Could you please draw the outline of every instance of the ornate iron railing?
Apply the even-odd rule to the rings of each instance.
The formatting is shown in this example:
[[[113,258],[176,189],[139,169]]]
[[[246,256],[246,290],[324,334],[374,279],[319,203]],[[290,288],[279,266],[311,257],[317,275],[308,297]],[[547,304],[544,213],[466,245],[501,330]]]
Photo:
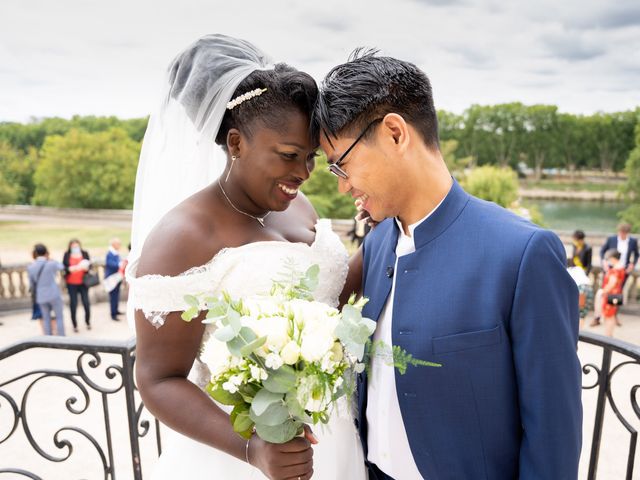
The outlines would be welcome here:
[[[64,337],[38,337],[11,345],[0,351],[0,446],[22,433],[27,443],[26,447],[43,459],[56,463],[65,462],[71,459],[76,446],[91,447],[98,456],[100,465],[90,469],[101,471],[100,477],[106,480],[114,480],[117,474],[124,474],[127,470],[126,478],[142,479],[140,439],[155,430],[155,446],[153,456],[157,456],[161,450],[159,423],[146,412],[137,392],[134,379],[135,339],[120,341],[75,340]],[[87,415],[93,403],[97,403],[100,421],[96,421],[96,410],[88,428],[71,425],[63,426],[55,425],[52,439],[56,452],[46,447],[35,430],[43,423],[51,423],[52,417],[61,414],[54,408],[61,403],[61,396],[66,398],[64,405],[74,419]],[[0,455],[0,479],[7,473],[33,479],[52,478],[53,474],[32,470],[32,462],[26,460],[24,446],[13,450],[20,457]],[[126,415],[126,433],[117,437],[117,445],[121,447],[128,435],[129,451],[124,458],[128,458],[131,465],[118,464],[114,459],[114,427],[121,426]],[[62,394],[64,387],[57,385],[51,394],[45,396],[45,401],[32,406],[31,397],[39,389],[47,387],[46,382],[51,379],[62,381],[73,392]],[[25,361],[17,356],[37,353],[38,358],[31,361],[35,368],[16,371],[15,366],[7,365],[13,358],[19,366]],[[64,349],[67,356],[61,367],[51,366],[54,360],[45,355]],[[81,445],[71,442],[70,437],[79,437],[87,444]],[[40,415],[41,422],[32,422],[30,417]],[[120,406],[115,410],[112,404],[120,402]],[[80,469],[88,469],[86,461]],[[86,478],[87,471],[82,471],[82,478]],[[68,368],[70,363],[75,363],[74,368]],[[3,378],[10,372],[11,378]],[[84,453],[84,461],[89,455]]]
[[[138,480],[143,479],[142,443],[150,460],[161,452],[160,425],[144,408],[136,389],[133,373],[135,358],[135,339],[124,341],[84,341],[60,337],[39,337],[14,344],[0,350],[0,450],[22,431],[24,438],[20,456],[0,455],[0,477],[40,479],[49,478],[44,472],[34,470],[33,462],[25,461],[25,450],[48,463],[60,463],[72,460],[75,445],[68,436],[74,433],[95,451],[99,460],[97,469],[104,480],[115,480],[117,475]],[[622,392],[612,384],[621,370],[640,365],[640,347],[617,340],[582,331],[580,335],[580,350],[594,345],[601,354],[601,360],[583,362],[583,391],[596,390],[597,396],[594,416],[585,414],[584,421],[593,425],[589,449],[587,480],[594,480],[598,471],[606,412],[609,408],[615,414],[615,418],[609,414],[607,422],[619,422],[629,434],[624,478],[631,480],[634,476],[638,434],[636,426],[640,420],[640,406],[638,396],[640,388],[640,375],[628,377]],[[40,441],[31,421],[30,398],[47,379],[57,379],[67,383],[77,393],[69,395],[58,388],[46,398],[47,406],[35,404],[35,410],[49,410],[61,402],[74,419],[87,413],[92,402],[100,407],[99,422],[94,418],[87,429],[75,425],[59,426],[62,422],[57,423],[52,437],[53,445],[59,452],[53,453]],[[59,350],[65,351],[64,366],[58,367],[50,364],[45,354],[54,352],[60,357]],[[30,363],[36,368],[20,368],[25,364],[18,356],[38,350],[38,358]],[[116,441],[112,431],[116,423],[126,416],[126,430],[121,431]],[[127,455],[114,456],[115,443],[128,443]],[[118,396],[121,403],[117,409],[112,408],[110,399]],[[87,478],[84,470],[78,478]],[[70,474],[59,478],[77,478]],[[154,431],[155,441],[150,440]],[[75,368],[67,368],[71,362]],[[44,361],[47,367],[40,368]]]
[[[631,366],[640,367],[640,347],[615,339],[587,332],[580,332],[580,343],[593,345],[601,349],[602,355],[600,364],[592,363],[584,363],[582,367],[583,377],[583,390],[597,389],[597,396],[590,450],[587,480],[596,480],[600,457],[603,429],[605,422],[605,413],[608,407],[612,410],[616,418],[628,433],[629,439],[625,470],[625,479],[630,480],[634,479],[634,469],[637,449],[638,431],[634,424],[638,424],[640,420],[640,405],[638,395],[640,388],[640,375],[636,374],[623,388],[626,395],[621,395],[619,390],[614,398],[614,381],[621,370],[627,369]],[[630,402],[623,410],[621,403],[625,398]],[[614,354],[618,354],[619,360],[613,361]],[[584,422],[588,422],[589,418],[585,415]],[[617,444],[618,449],[623,447]],[[590,380],[595,377],[595,381]]]

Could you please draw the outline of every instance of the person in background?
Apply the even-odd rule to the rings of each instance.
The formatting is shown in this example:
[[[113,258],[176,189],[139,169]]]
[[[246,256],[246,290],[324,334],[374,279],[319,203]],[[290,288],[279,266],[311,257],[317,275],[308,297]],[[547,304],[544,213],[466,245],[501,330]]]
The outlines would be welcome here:
[[[35,261],[27,267],[31,291],[35,291],[35,299],[41,310],[43,318],[44,330],[45,335],[51,335],[52,331],[51,320],[52,312],[55,312],[57,330],[56,332],[58,336],[65,336],[63,313],[63,303],[61,291],[56,281],[56,277],[59,271],[66,270],[62,263],[49,259],[49,253],[45,245],[39,243],[34,246],[34,253]]]
[[[104,278],[105,285],[109,285],[108,289],[110,304],[110,310],[111,320],[118,321],[120,320],[118,316],[122,314],[118,309],[119,303],[119,297],[122,278],[120,271],[121,265],[121,258],[119,252],[121,246],[121,242],[117,237],[110,240],[110,247],[106,256]],[[116,274],[120,279],[110,286],[109,277]]]
[[[73,239],[69,241],[68,249],[63,256],[63,263],[65,267],[65,280],[69,295],[71,319],[74,332],[78,332],[76,316],[78,301],[78,295],[80,295],[85,315],[85,323],[88,330],[91,330],[90,317],[90,304],[89,300],[88,287],[83,284],[84,277],[90,266],[90,258],[88,252],[82,249],[79,239]]]
[[[609,304],[608,299],[609,295],[621,294],[625,276],[625,271],[624,264],[621,260],[621,256],[620,252],[614,249],[610,249],[605,254],[604,261],[607,265],[607,267],[603,282],[602,309],[602,315],[604,319],[606,335],[612,337],[614,329],[616,325],[616,317],[618,306],[613,304]]]
[[[573,249],[572,258],[574,266],[582,268],[587,275],[590,274],[592,267],[592,247],[585,242],[585,233],[581,230],[576,230],[573,235],[573,242],[572,240]]]
[[[38,321],[39,325],[40,324],[42,335],[45,335],[45,332],[42,312],[39,305],[35,299],[35,295],[34,288],[33,284],[31,284],[31,291],[33,295],[32,309],[32,313],[31,320]],[[37,254],[34,249],[32,252],[32,257],[34,261],[37,259]]]
[[[608,268],[607,262],[604,262],[606,252],[612,249],[617,250],[620,254],[620,260],[627,276],[634,270],[640,256],[637,239],[630,236],[631,228],[630,224],[626,223],[618,224],[617,235],[609,236],[600,251],[601,263],[605,272]]]
[[[594,302],[593,282],[582,267],[583,266],[577,266],[573,263],[573,259],[569,259],[568,272],[576,283],[579,291],[579,306],[580,316],[579,327],[581,330],[584,326],[584,321],[589,311],[593,310]]]
[[[601,265],[605,276],[610,265],[605,260],[605,253],[610,250],[617,250],[620,254],[620,262],[625,272],[625,276],[622,287],[625,302],[628,296],[628,289],[624,289],[632,284],[627,284],[627,278],[634,270],[639,258],[638,241],[636,238],[630,236],[631,226],[627,223],[618,224],[617,235],[609,236],[600,251]],[[594,319],[590,326],[599,326],[602,313],[599,306],[602,305],[602,297],[603,289],[599,289],[597,293],[595,303],[596,309]],[[621,327],[621,322],[616,318],[616,324]],[[603,286],[607,284],[603,279]]]

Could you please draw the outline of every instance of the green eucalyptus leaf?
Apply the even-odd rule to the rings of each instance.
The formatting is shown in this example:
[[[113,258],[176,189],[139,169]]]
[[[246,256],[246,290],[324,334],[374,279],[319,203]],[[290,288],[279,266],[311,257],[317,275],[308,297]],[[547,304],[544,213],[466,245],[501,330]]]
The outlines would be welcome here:
[[[198,298],[193,295],[185,295],[184,298],[185,302],[192,307],[198,309],[200,305]]]
[[[319,265],[315,264],[308,268],[303,279],[301,281],[301,285],[307,289],[311,291],[315,290],[318,284],[319,278],[319,274],[320,270]]]
[[[288,392],[285,397],[285,403],[291,415],[301,420],[306,420],[308,417],[304,409],[300,404],[298,400],[295,392]]]
[[[231,325],[226,325],[216,329],[214,332],[214,337],[218,340],[222,342],[228,342],[235,338],[237,334]]]
[[[256,424],[256,432],[260,438],[268,442],[280,444],[288,442],[297,436],[302,424],[292,419],[289,419],[278,426],[269,426],[261,424]]]
[[[245,408],[241,408],[236,411],[237,407],[231,412],[231,420],[233,427],[234,431],[247,438],[245,434],[247,432],[251,433],[253,429],[254,423],[251,419],[249,415],[249,410]]]
[[[222,388],[222,387],[212,383],[209,383],[205,390],[213,399],[222,404],[227,405],[240,405],[245,403],[243,397],[237,392],[233,394]]]
[[[276,426],[281,424],[287,420],[290,416],[289,411],[282,401],[270,404],[261,415],[257,415],[253,409],[250,410],[250,418],[257,424],[272,426]]]
[[[255,396],[262,388],[257,385],[252,383],[244,384],[239,387],[239,392],[242,397],[246,403],[251,404]]]
[[[261,347],[265,344],[267,340],[267,336],[263,336],[251,342],[240,349],[240,352],[243,357],[246,357],[252,354],[256,350]]]
[[[289,392],[293,388],[294,388],[297,382],[297,376],[295,371],[290,365],[282,365],[278,370],[267,369],[268,377],[263,383],[264,388],[272,392],[281,394]]]
[[[241,358],[243,357],[241,350],[244,346],[252,342],[258,338],[256,334],[248,327],[242,327],[239,332],[237,336],[231,340],[227,342],[227,347],[230,353],[235,356]]]
[[[282,405],[283,395],[281,394],[277,394],[269,391],[263,388],[259,391],[255,395],[251,405],[251,409],[255,415],[259,416],[263,414],[270,405],[280,402]]]
[[[193,307],[190,307],[190,308],[186,310],[181,314],[181,318],[185,321],[189,322],[194,319],[193,318],[197,317],[199,312],[197,308]]]

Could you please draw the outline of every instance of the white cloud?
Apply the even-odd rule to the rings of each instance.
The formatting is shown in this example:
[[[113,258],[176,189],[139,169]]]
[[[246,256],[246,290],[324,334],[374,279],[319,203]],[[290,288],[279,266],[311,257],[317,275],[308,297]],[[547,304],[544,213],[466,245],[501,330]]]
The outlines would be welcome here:
[[[286,61],[319,79],[334,65],[343,62],[356,46],[379,47],[383,53],[412,61],[425,70],[433,82],[436,106],[459,112],[474,103],[524,102],[557,104],[562,111],[583,112],[630,109],[640,104],[640,69],[636,60],[640,45],[640,4],[635,0],[583,2],[578,0],[505,3],[494,0],[398,0],[392,3],[384,0],[327,0],[315,3],[286,0],[270,2],[247,0],[242,2],[183,0],[130,1],[118,0],[3,0],[0,7],[0,120],[26,121],[30,116],[70,116],[74,114],[116,115],[123,117],[143,116],[153,110],[159,98],[164,70],[175,54],[202,34],[218,32],[241,37],[254,42],[278,61]]]

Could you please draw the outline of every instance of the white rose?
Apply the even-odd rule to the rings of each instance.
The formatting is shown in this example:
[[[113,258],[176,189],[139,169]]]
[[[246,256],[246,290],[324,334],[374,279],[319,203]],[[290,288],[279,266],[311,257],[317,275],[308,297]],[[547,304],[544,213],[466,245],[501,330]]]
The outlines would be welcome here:
[[[300,348],[298,344],[294,341],[290,341],[290,342],[286,344],[282,350],[281,349],[280,355],[285,364],[292,365],[296,363],[299,359],[300,355]]]
[[[202,351],[199,358],[208,368],[212,376],[215,377],[232,367],[232,359],[225,343],[221,342],[211,335],[208,340],[204,343]]]
[[[268,296],[254,296],[243,300],[243,304],[250,313],[250,316],[257,318],[261,318],[265,316],[277,316],[282,314],[282,301],[276,297]]]
[[[302,336],[301,349],[301,356],[305,361],[310,362],[320,361],[332,347],[334,343],[333,335],[317,330],[313,332],[307,332],[306,329]]]
[[[267,336],[267,340],[263,348],[265,352],[274,351],[278,352],[290,341],[289,332],[290,323],[287,318],[280,316],[276,316],[274,317],[265,317],[258,320],[252,319],[247,326],[251,325],[250,327],[258,337]]]
[[[309,328],[313,329],[320,325],[333,324],[334,330],[337,323],[338,311],[326,304],[314,301],[308,301],[295,299],[289,302],[289,307],[290,313],[294,316],[296,324],[300,330]]]

